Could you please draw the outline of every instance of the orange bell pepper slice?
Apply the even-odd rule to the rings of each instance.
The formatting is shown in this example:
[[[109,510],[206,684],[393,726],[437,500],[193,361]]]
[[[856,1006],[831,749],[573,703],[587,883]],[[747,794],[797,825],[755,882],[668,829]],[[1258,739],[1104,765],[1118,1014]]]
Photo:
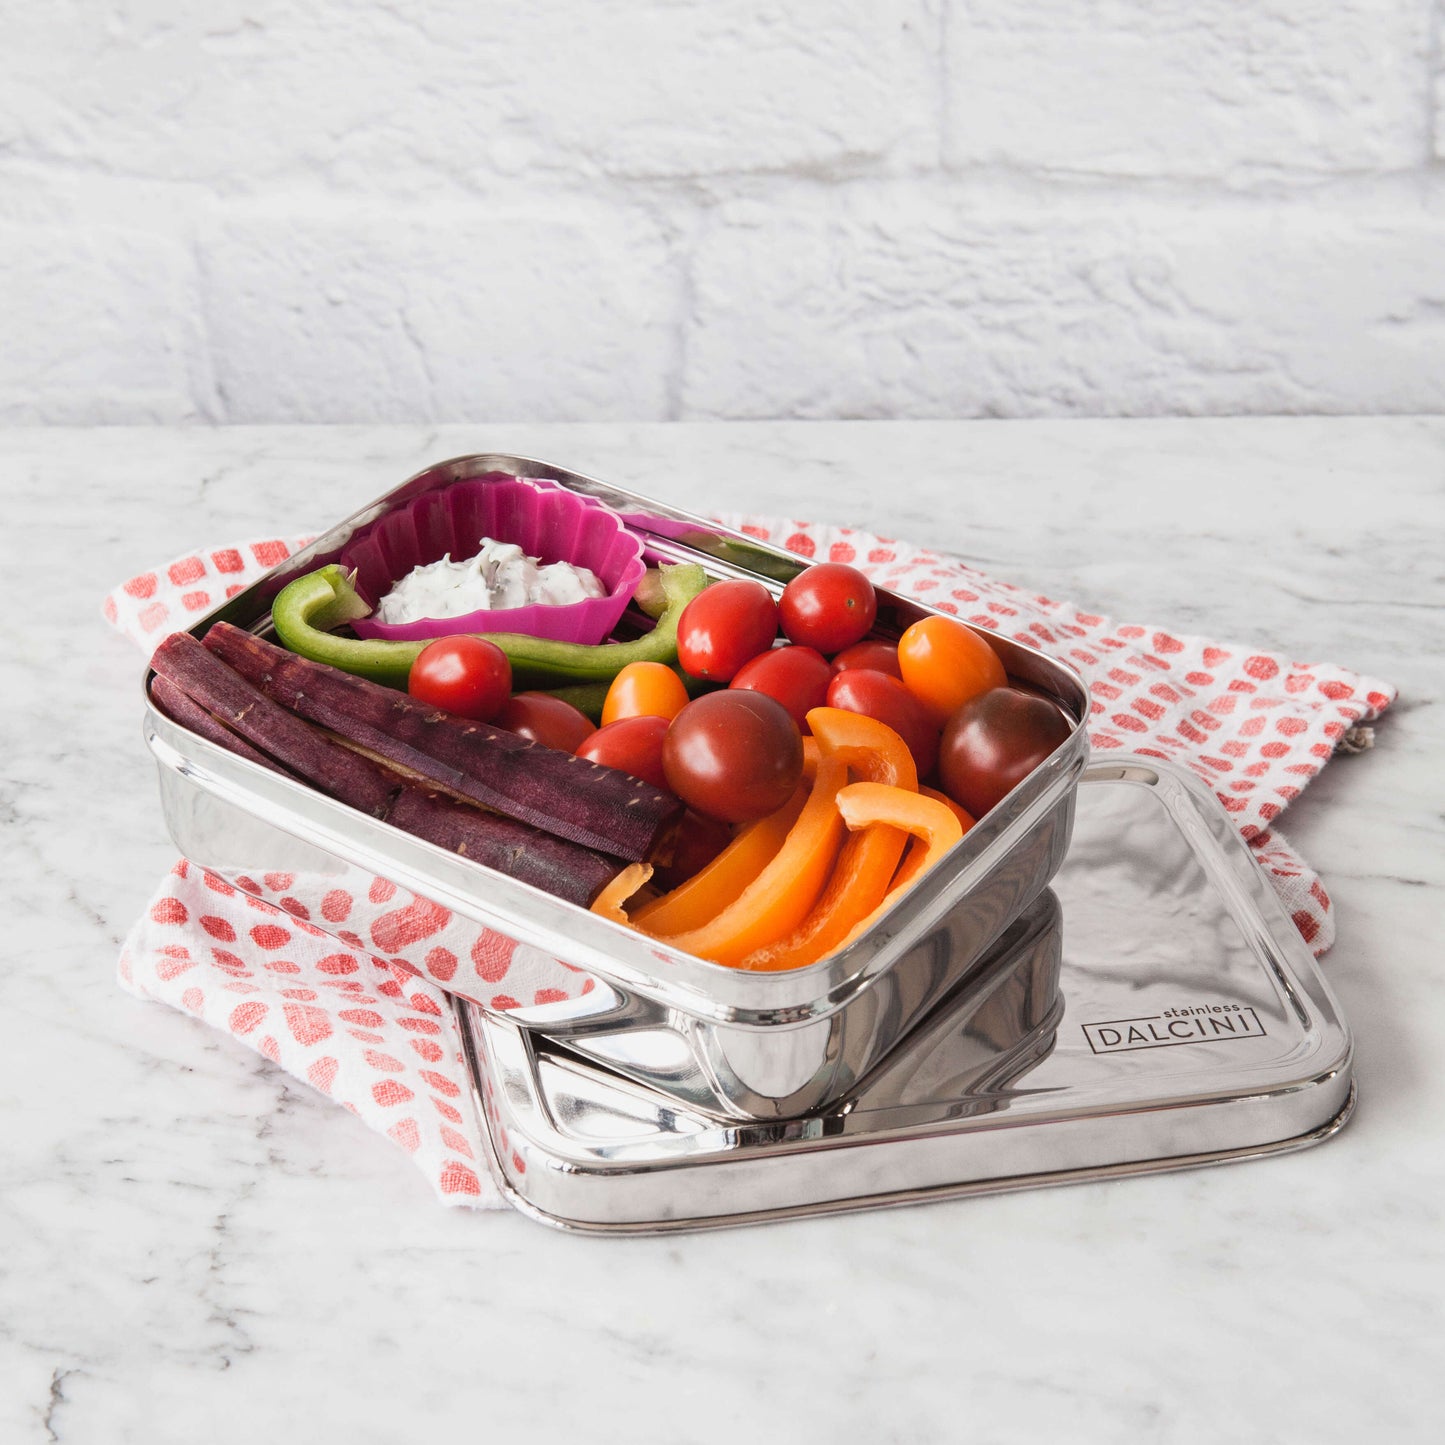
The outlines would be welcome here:
[[[935,865],[963,837],[963,828],[953,808],[934,797],[872,782],[859,782],[846,787],[838,793],[837,806],[848,827],[854,830],[880,824],[888,824],[901,829],[924,841],[926,850],[915,875],[915,881]],[[844,947],[868,929],[895,904],[909,885],[892,890],[880,905],[857,925],[843,942]]]
[[[741,967],[761,971],[778,971],[806,966],[834,951],[862,919],[870,914],[884,901],[908,839],[905,830],[884,823],[855,832],[843,845],[838,864],[815,907],[792,934],[744,958]],[[839,759],[866,780],[910,791],[918,789],[916,767],[910,750],[897,732],[876,719],[848,711],[825,707],[811,710],[806,717],[822,756]]]
[[[687,932],[658,935],[673,947],[719,963],[736,966],[750,954],[794,930],[814,905],[836,860],[846,830],[835,800],[846,783],[847,767],[840,759],[822,756],[808,800],[778,853],[741,895],[708,922]]]
[[[623,868],[615,878],[603,888],[589,910],[624,926],[630,926],[630,920],[624,905],[651,877],[653,869],[650,863],[632,863]]]
[[[889,896],[911,884],[918,876],[928,855],[929,847],[927,840],[917,836],[911,843],[890,885]],[[975,824],[976,819],[944,793],[926,786],[920,786],[919,792],[947,806],[959,820],[965,835]]]
[[[817,765],[821,755],[821,751],[817,740],[808,734],[802,737],[803,749],[803,777],[811,782],[816,776]]]
[[[807,721],[822,754],[839,758],[866,780],[884,783],[911,791],[918,790],[917,770],[913,757],[902,737],[892,728],[872,717],[836,708],[820,707],[808,711]]]
[[[949,808],[959,820],[965,834],[975,825],[976,819],[959,804],[945,793],[925,785],[920,785],[919,792],[926,796],[934,799]]]
[[[789,801],[774,813],[747,825],[722,852],[691,878],[640,908],[630,921],[654,934],[680,933],[700,928],[737,899],[779,852],[809,797],[807,788],[800,786]]]

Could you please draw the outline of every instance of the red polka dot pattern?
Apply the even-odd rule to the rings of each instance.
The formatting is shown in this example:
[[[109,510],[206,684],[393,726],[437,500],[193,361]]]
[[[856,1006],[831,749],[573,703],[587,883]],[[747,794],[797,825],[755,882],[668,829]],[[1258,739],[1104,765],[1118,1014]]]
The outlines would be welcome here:
[[[370,901],[373,879],[361,874],[340,889],[335,878],[271,872],[248,878],[248,892],[194,867],[171,872],[125,944],[120,975],[126,989],[195,1014],[337,1102],[398,1145],[425,1172],[443,1202],[471,1207],[500,1207],[500,1197],[476,1161],[484,1157],[477,1121],[464,1105],[467,1083],[456,1024],[443,994],[423,977],[431,970],[463,974],[459,964],[478,942],[478,930],[387,883],[380,905]],[[298,906],[322,918],[348,918],[402,950],[397,962],[356,949],[339,952],[333,935],[295,916]],[[542,955],[512,945],[507,959],[535,979],[535,992],[571,997],[589,979]],[[472,976],[478,992],[488,986]]]
[[[108,622],[150,651],[170,629],[192,627],[198,618],[290,556],[309,539],[278,539],[272,538],[180,557],[160,568],[128,580],[105,597],[101,607]]]

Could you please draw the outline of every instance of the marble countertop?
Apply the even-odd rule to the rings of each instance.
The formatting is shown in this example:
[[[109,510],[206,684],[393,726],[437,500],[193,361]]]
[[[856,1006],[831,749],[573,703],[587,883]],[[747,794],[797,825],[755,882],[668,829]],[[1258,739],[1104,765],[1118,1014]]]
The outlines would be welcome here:
[[[386,1441],[463,1431],[497,1439],[883,1441],[1438,1439],[1445,1428],[1445,967],[1433,922],[1445,873],[1445,668],[1440,661],[1445,537],[1445,420],[1400,419],[46,430],[0,431],[8,698],[0,779],[6,946],[0,977],[0,1437],[7,1441]],[[692,1236],[607,1241],[559,1234],[516,1215],[444,1210],[398,1152],[328,1101],[191,1019],[122,994],[113,981],[118,942],[172,858],[138,721],[138,654],[100,621],[99,598],[117,580],[202,543],[323,526],[435,458],[492,448],[544,456],[695,509],[753,509],[845,522],[959,552],[999,576],[1124,617],[1327,659],[1393,680],[1402,690],[1370,753],[1336,760],[1284,817],[1284,831],[1330,886],[1340,932],[1324,966],[1357,1038],[1360,1107],[1347,1130],[1320,1148],[1245,1165]]]

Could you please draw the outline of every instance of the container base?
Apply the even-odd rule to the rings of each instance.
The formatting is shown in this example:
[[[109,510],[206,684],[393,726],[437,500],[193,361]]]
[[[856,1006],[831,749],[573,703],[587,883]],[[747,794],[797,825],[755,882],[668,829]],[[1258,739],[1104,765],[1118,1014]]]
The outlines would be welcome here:
[[[1017,1192],[1030,1189],[1092,1183],[1135,1176],[1177,1172],[1295,1152],[1325,1141],[1344,1128],[1354,1111],[1358,1089],[1352,1084],[1343,1109],[1323,1125],[1305,1134],[1261,1146],[1224,1150],[1143,1162],[1030,1174],[989,1181],[947,1184],[839,1201],[808,1203],[760,1211],[681,1220],[602,1224],[560,1218],[536,1207],[525,1194],[513,1187],[493,1150],[489,1163],[501,1194],[511,1207],[538,1223],[569,1233],[642,1236],[733,1228],[948,1201],[958,1198]]]

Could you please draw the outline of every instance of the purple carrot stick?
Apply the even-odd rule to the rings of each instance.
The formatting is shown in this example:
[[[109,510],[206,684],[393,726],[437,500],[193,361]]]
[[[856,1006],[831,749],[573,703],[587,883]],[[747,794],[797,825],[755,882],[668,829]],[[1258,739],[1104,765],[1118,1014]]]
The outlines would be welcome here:
[[[287,776],[292,776],[273,759],[265,755],[223,725],[210,713],[164,676],[156,674],[151,686],[151,697],[161,712],[185,728],[247,760]]]
[[[412,782],[332,741],[316,726],[297,717],[263,695],[188,634],[177,634],[159,646],[151,664],[157,675],[151,687],[158,705],[178,722],[223,747],[285,775],[297,775],[324,792],[428,842],[586,908],[622,868],[621,861],[515,821],[445,797]]]
[[[409,784],[397,796],[386,821],[424,840],[586,908],[622,869],[621,862],[499,815],[483,813],[478,808]]]
[[[151,668],[240,737],[329,795],[372,816],[384,816],[397,790],[397,783],[369,761],[334,742],[263,695],[188,633],[175,633],[160,644],[152,658]]]
[[[298,656],[228,624],[218,623],[206,634],[205,645],[271,699],[404,770],[430,780],[447,790],[568,840],[629,861],[643,860],[682,811],[676,796],[622,772],[541,745],[504,730],[468,720],[422,704],[403,693]]]

